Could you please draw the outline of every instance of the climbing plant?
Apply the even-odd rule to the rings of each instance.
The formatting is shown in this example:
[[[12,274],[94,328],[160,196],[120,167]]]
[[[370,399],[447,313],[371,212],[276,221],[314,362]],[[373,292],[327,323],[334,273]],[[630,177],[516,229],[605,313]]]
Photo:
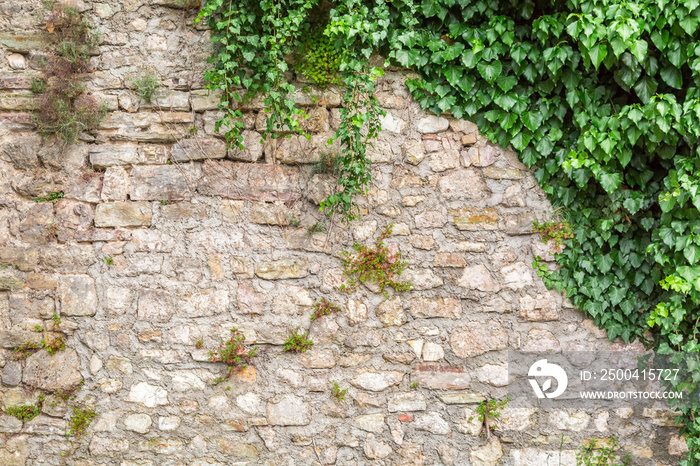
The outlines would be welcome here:
[[[676,363],[697,373],[700,344],[700,224],[699,139],[700,135],[700,0],[392,0],[339,0],[333,4],[324,33],[332,39],[337,53],[343,53],[340,68],[344,90],[341,125],[336,135],[341,143],[339,190],[322,203],[324,211],[352,214],[352,196],[367,187],[370,174],[365,145],[376,133],[381,112],[372,94],[378,70],[370,72],[369,57],[376,51],[395,64],[417,71],[418,77],[407,81],[410,92],[424,109],[474,121],[490,140],[516,150],[572,230],[556,255],[559,271],[549,273],[541,262],[538,271],[608,333],[609,339],[640,340],[661,352],[675,352]],[[236,102],[263,95],[270,117],[266,127],[296,130],[291,86],[282,82],[286,56],[298,45],[300,35],[306,32],[305,18],[314,6],[313,1],[285,0],[278,3],[216,0],[206,2],[199,18],[209,18],[216,50],[215,69],[206,76],[214,86],[225,90],[222,107],[228,114],[221,123],[232,126],[241,115],[232,97],[235,86],[243,86]],[[700,428],[697,375],[672,382],[692,395],[673,402],[690,449],[685,465],[700,464]]]

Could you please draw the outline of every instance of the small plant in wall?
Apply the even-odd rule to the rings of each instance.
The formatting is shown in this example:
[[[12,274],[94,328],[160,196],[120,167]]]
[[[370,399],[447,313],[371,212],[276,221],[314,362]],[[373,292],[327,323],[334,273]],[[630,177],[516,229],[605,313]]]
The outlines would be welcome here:
[[[577,466],[630,466],[632,460],[630,454],[626,454],[618,463],[615,451],[619,449],[619,444],[615,436],[598,443],[597,439],[590,439],[584,442],[584,444],[576,453]]]
[[[134,92],[143,103],[152,103],[156,93],[160,86],[158,75],[154,72],[145,70],[130,78],[130,82],[131,86],[134,90]]]
[[[308,338],[308,333],[299,333],[299,327],[297,327],[289,333],[290,335],[284,344],[284,351],[289,352],[304,353],[314,345],[314,342]]]
[[[322,300],[316,302],[313,306],[312,310],[312,314],[310,316],[310,321],[312,322],[321,317],[335,313],[339,312],[340,308],[336,305],[329,301],[324,298],[320,299]]]
[[[402,273],[406,266],[406,262],[401,261],[401,252],[391,253],[384,244],[384,240],[390,236],[392,232],[393,224],[389,224],[379,235],[373,248],[355,243],[353,247],[355,254],[346,251],[342,252],[344,263],[344,274],[348,277],[347,285],[342,285],[340,289],[344,291],[351,292],[361,284],[372,282],[378,285],[379,292],[388,298],[387,286],[397,291],[409,291],[412,287],[412,283],[408,281],[397,281],[396,278]]]
[[[508,397],[502,400],[491,399],[480,402],[476,410],[478,420],[482,423],[482,429],[485,433],[487,439],[491,437],[491,432],[494,428],[494,423],[500,418],[502,411],[507,405],[510,400]]]
[[[73,407],[72,415],[69,422],[69,426],[70,430],[66,432],[65,436],[68,438],[71,435],[78,439],[89,432],[86,431],[94,419],[97,415],[96,411],[92,408],[88,407]]]
[[[346,393],[347,393],[347,389],[343,389],[341,390],[337,382],[333,382],[333,384],[331,388],[331,392],[338,402],[344,402]]]
[[[8,415],[12,416],[23,422],[30,421],[39,415],[44,401],[44,396],[40,395],[36,404],[31,405],[13,406],[8,407],[6,411]]]
[[[257,356],[258,346],[247,347],[245,343],[245,336],[235,327],[231,329],[231,337],[227,341],[221,340],[219,346],[209,352],[209,360],[213,362],[225,362],[228,366],[228,370],[224,378],[219,377],[214,381],[217,385],[226,379],[230,378],[234,373],[243,369],[252,362],[252,359]]]
[[[550,241],[554,243],[556,251],[561,253],[564,240],[573,238],[573,232],[570,224],[565,221],[553,221],[542,223],[538,223],[536,220],[532,222],[534,231],[540,234],[541,240],[544,244]]]

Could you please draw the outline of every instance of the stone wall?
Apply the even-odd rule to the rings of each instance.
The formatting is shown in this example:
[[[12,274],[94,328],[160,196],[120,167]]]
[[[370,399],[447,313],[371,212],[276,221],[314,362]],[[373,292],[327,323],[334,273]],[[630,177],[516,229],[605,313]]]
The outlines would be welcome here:
[[[387,112],[381,134],[372,150],[373,184],[366,199],[361,199],[362,218],[351,226],[333,225],[329,233],[309,233],[308,227],[325,220],[317,207],[332,185],[332,177],[310,172],[338,123],[339,91],[309,89],[299,76],[295,100],[310,114],[303,124],[315,137],[283,139],[259,145],[264,116],[259,102],[245,107],[245,151],[230,150],[214,131],[218,98],[203,89],[202,74],[209,52],[207,31],[192,26],[193,12],[172,8],[174,0],[79,1],[78,5],[103,36],[88,79],[88,91],[113,109],[99,130],[64,148],[52,138],[44,141],[34,131],[30,77],[38,75],[45,42],[38,1],[0,2],[0,400],[4,408],[35,403],[42,393],[46,398],[40,415],[27,423],[0,413],[0,465],[232,465],[380,464],[433,465],[534,465],[575,464],[575,451],[588,439],[616,436],[638,465],[677,465],[685,450],[664,406],[578,411],[507,407],[492,440],[482,438],[474,410],[479,400],[506,396],[507,350],[628,349],[624,344],[613,342],[557,294],[548,291],[529,265],[534,253],[552,261],[552,249],[531,232],[531,221],[549,218],[552,208],[514,152],[489,144],[472,123],[427,115],[408,96],[402,72],[389,72],[379,83],[377,96]],[[343,281],[341,253],[355,242],[368,243],[389,223],[395,224],[388,246],[403,253],[414,290],[385,297],[364,287],[350,294],[338,290]],[[254,363],[225,384],[213,385],[226,367],[208,361],[208,352],[235,326],[262,348]],[[67,348],[52,356],[43,350],[16,362],[13,349],[42,338],[38,325],[64,337]],[[158,72],[163,87],[152,105],[143,104],[130,89],[131,77],[147,69]],[[93,406],[99,415],[82,439],[64,438],[73,405]],[[304,355],[284,353],[281,346],[292,327],[307,329],[316,345]],[[341,305],[342,312],[309,323],[312,304],[324,296]],[[83,382],[74,399],[65,402],[55,395]],[[65,194],[57,203],[32,201],[53,191]],[[333,381],[348,392],[341,404],[331,394]]]

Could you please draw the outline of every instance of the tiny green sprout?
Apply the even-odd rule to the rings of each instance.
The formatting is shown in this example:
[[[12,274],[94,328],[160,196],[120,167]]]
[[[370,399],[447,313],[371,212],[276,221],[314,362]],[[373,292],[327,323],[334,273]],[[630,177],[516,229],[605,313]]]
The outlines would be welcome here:
[[[112,258],[108,256],[104,256],[104,259],[108,266],[109,265],[113,265],[114,261],[113,258]]]
[[[203,341],[204,340],[200,339],[195,343],[195,347],[198,349],[201,349],[203,346]]]
[[[344,402],[346,393],[347,393],[347,389],[343,389],[341,390],[337,382],[333,382],[333,385],[331,390],[332,394],[337,400],[339,402]]]
[[[414,389],[418,388],[418,384],[419,385],[417,381],[415,382],[413,382],[410,386],[410,388]]]
[[[167,198],[163,198],[160,200],[160,204],[163,206],[168,205],[168,201],[169,202]]]
[[[34,327],[34,332],[43,332],[44,329],[38,324],[37,323]]]
[[[314,345],[314,342],[307,338],[309,334],[303,333],[299,333],[299,326],[290,332],[290,335],[284,344],[284,352],[292,352],[303,353],[305,352]]]

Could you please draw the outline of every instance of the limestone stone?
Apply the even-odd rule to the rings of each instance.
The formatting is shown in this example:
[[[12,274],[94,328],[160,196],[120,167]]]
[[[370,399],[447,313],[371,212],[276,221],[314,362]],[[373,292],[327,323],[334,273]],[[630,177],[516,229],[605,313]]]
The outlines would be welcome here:
[[[473,466],[496,466],[498,462],[503,456],[503,452],[501,444],[497,437],[492,436],[485,444],[471,451],[470,452],[470,459]],[[541,463],[516,463],[519,464],[543,464]]]
[[[381,441],[375,439],[374,435],[370,434],[365,440],[363,449],[366,457],[369,459],[375,459],[379,460],[387,457],[393,453],[393,451],[390,445]]]
[[[492,208],[461,207],[457,209],[451,209],[450,212],[454,219],[454,225],[459,230],[473,231],[490,230],[497,230],[499,219],[497,211]]]
[[[689,450],[687,444],[685,436],[678,437],[672,434],[669,441],[668,451],[670,455],[677,456],[682,456],[688,453]]]
[[[94,278],[86,275],[63,275],[59,278],[58,287],[58,294],[61,307],[61,314],[68,316],[91,316],[96,314],[98,304]]]
[[[532,284],[533,282],[531,271],[531,267],[528,267],[524,262],[517,262],[517,263],[506,266],[501,269],[500,272],[504,279],[504,283],[506,287],[515,290],[521,289],[528,285]]]
[[[410,305],[411,313],[414,318],[437,318],[460,319],[462,314],[462,306],[459,298],[442,298],[434,299],[422,297],[417,297],[412,299]]]
[[[312,414],[310,406],[300,398],[290,394],[286,394],[279,401],[267,403],[267,421],[270,425],[287,426],[304,426],[310,423]]]
[[[236,146],[228,148],[227,157],[236,161],[257,162],[263,155],[266,147],[260,133],[255,131],[245,130],[241,134],[243,141],[243,150]]]
[[[450,338],[450,344],[455,355],[461,358],[470,358],[490,351],[501,350],[507,348],[508,342],[508,337],[506,332],[500,323],[492,321],[488,323],[474,322],[470,322],[465,326],[460,329],[453,332]]]
[[[386,116],[380,117],[380,121],[382,130],[387,131],[398,134],[402,132],[406,124],[402,119],[395,116],[390,112],[386,112]]]
[[[69,390],[75,387],[82,381],[82,377],[79,371],[80,365],[80,359],[76,351],[70,347],[51,356],[46,350],[41,350],[28,357],[26,361],[23,373],[23,383],[29,386],[51,391],[62,390]]]
[[[558,307],[553,295],[549,293],[546,295],[537,295],[534,299],[530,294],[520,298],[520,309],[522,317],[529,321],[550,321],[557,320],[559,317]]]
[[[145,226],[150,225],[152,216],[152,209],[149,203],[145,202],[110,202],[99,204],[96,209],[95,216],[95,226],[100,227],[122,227]]]
[[[584,430],[588,427],[590,420],[590,415],[583,411],[578,411],[572,412],[565,410],[554,410],[549,413],[548,418],[550,425],[556,429],[576,431],[576,432]]]
[[[427,210],[415,216],[415,222],[416,228],[441,228],[447,222],[447,218],[445,214],[438,210]]]
[[[189,371],[177,371],[172,374],[172,389],[178,392],[185,392],[200,391],[206,388],[206,384],[196,375]]]
[[[411,139],[406,142],[403,147],[404,155],[406,161],[410,164],[414,165],[418,165],[424,160],[425,156],[425,151],[424,146],[421,141]]]
[[[536,408],[526,408],[506,406],[502,411],[501,417],[498,420],[498,429],[504,431],[524,431],[533,426],[535,422],[532,418],[536,412]]]
[[[173,201],[190,199],[199,176],[199,171],[195,166],[187,165],[155,165],[153,166],[137,166],[132,169],[130,184],[130,199],[135,201],[162,200]]]
[[[428,290],[440,287],[444,284],[443,279],[430,269],[410,269],[402,273],[400,279],[411,282],[412,286],[411,290],[419,291]]]
[[[201,195],[218,196],[230,199],[272,201],[285,201],[296,200],[300,198],[302,192],[298,189],[299,183],[299,173],[295,168],[278,165],[272,165],[236,163],[225,161],[214,161],[206,160],[203,166],[203,175],[198,184],[198,190]]]
[[[218,139],[209,137],[197,137],[181,140],[173,145],[170,157],[174,162],[186,162],[198,160],[220,159],[225,157],[227,153],[226,143]]]
[[[0,433],[5,434],[15,434],[20,432],[23,426],[23,422],[15,417],[3,414],[0,414]],[[1,452],[0,454],[0,459],[2,459]]]
[[[535,448],[525,448],[523,449],[512,449],[510,452],[513,464],[532,465],[546,464],[551,458],[557,458],[557,462],[561,457],[561,465],[577,465],[576,452],[575,450],[554,450],[548,451]]]
[[[455,393],[453,394],[444,394],[438,395],[439,400],[447,405],[460,404],[476,404],[485,401],[486,398],[482,395],[477,393]]]
[[[424,430],[436,435],[446,435],[450,434],[451,430],[449,423],[445,420],[436,412],[432,412],[416,416],[413,426],[418,430]]]
[[[468,388],[471,383],[471,378],[467,372],[462,367],[443,364],[419,364],[413,367],[413,371],[411,377],[412,382],[418,382],[419,387],[442,390],[462,390]]]
[[[280,260],[261,263],[256,271],[257,276],[264,279],[271,280],[301,278],[308,276],[308,259],[283,259],[285,260]]]
[[[139,433],[144,434],[148,433],[149,430],[152,423],[151,417],[146,414],[129,414],[124,420],[125,429]]]
[[[412,246],[417,249],[430,250],[434,247],[435,241],[433,237],[428,235],[418,235],[414,234],[409,236],[409,241]]]
[[[402,326],[407,320],[406,315],[403,309],[403,303],[402,299],[398,297],[395,297],[391,299],[383,301],[376,309],[376,315],[380,322],[386,326]]]
[[[460,155],[458,151],[454,149],[444,151],[440,151],[430,154],[429,161],[429,165],[432,170],[436,172],[441,172],[459,167],[460,163]]]
[[[146,382],[140,382],[131,386],[129,393],[126,399],[127,402],[137,403],[149,408],[153,408],[157,406],[168,405],[168,392],[164,389],[160,387],[152,385]]]
[[[523,347],[523,351],[539,352],[556,351],[561,350],[561,346],[559,341],[553,333],[548,330],[535,328],[530,330],[527,335],[525,344]]]
[[[374,433],[379,434],[384,431],[386,426],[385,421],[385,416],[379,412],[375,414],[361,415],[353,418],[353,423],[359,428],[365,431]]]
[[[487,364],[477,369],[476,374],[476,378],[481,382],[498,387],[502,387],[508,385],[508,369],[507,365]]]
[[[355,376],[351,381],[352,385],[369,391],[380,392],[392,386],[398,385],[403,380],[403,373],[396,371],[373,371],[364,368],[357,370]]]
[[[98,145],[91,147],[88,153],[90,162],[94,168],[103,169],[111,166],[128,165],[133,165],[142,161],[136,145],[128,144],[120,144],[118,145]]]
[[[487,178],[499,180],[518,180],[523,178],[524,174],[521,170],[510,168],[499,168],[491,166],[486,168],[483,172],[485,177]]]
[[[14,138],[0,146],[0,160],[4,160],[12,163],[17,170],[30,170],[36,168],[39,161],[37,155],[41,142],[41,138],[37,135]]]
[[[476,124],[466,120],[460,119],[458,120],[450,120],[449,125],[451,130],[457,133],[466,133],[464,134],[478,133],[478,128]]]
[[[347,311],[347,317],[351,325],[355,325],[366,321],[367,317],[367,308],[365,304],[358,300],[350,299],[347,303],[346,307]]]
[[[440,177],[438,184],[439,192],[447,199],[459,199],[476,200],[481,199],[486,196],[489,192],[486,185],[477,171],[473,169],[459,169],[453,171],[446,175]]]
[[[174,312],[171,293],[163,290],[147,289],[140,290],[138,301],[138,318],[142,320],[161,322],[166,322],[170,320]]]
[[[460,286],[469,289],[474,289],[485,292],[496,292],[500,290],[500,286],[498,282],[494,280],[493,276],[489,270],[482,264],[481,264],[465,268],[461,277],[457,283]]]
[[[176,416],[167,416],[158,418],[158,429],[162,431],[174,431],[178,429],[181,423],[181,419]]]
[[[406,392],[404,393],[398,393],[390,397],[388,401],[388,412],[400,412],[423,411],[427,409],[426,397],[421,392]]]
[[[330,349],[314,349],[306,352],[299,360],[300,364],[301,364],[308,369],[327,369],[335,367],[337,360],[335,353]]]
[[[429,115],[423,118],[422,118],[416,122],[416,128],[420,133],[427,134],[437,133],[445,131],[449,128],[449,122],[447,119],[433,115]]]
[[[438,361],[443,358],[445,354],[442,346],[436,343],[428,341],[423,347],[422,352],[422,357],[423,361],[430,362]]]
[[[283,203],[278,203],[252,202],[250,208],[250,220],[254,223],[258,224],[288,226],[293,217],[293,212],[288,209]]]
[[[90,454],[97,457],[106,456],[121,456],[129,451],[129,441],[123,438],[119,439],[115,439],[95,436],[91,440],[89,446]]]

